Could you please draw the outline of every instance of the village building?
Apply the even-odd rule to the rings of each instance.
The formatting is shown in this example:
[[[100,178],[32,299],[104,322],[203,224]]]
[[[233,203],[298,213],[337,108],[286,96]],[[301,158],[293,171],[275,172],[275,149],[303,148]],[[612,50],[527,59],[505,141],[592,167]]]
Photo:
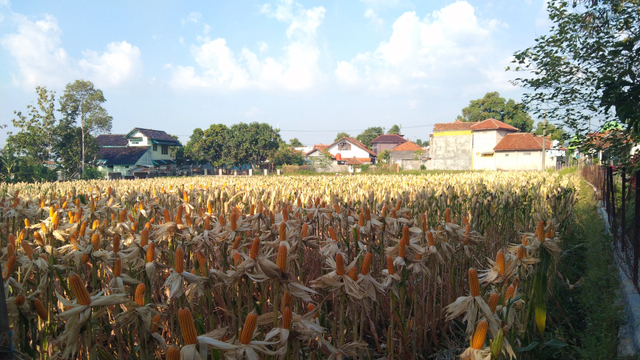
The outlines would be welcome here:
[[[311,160],[315,157],[322,156],[330,156],[335,166],[336,165],[344,165],[347,160],[355,157],[357,160],[363,164],[375,164],[376,155],[377,154],[370,150],[361,142],[351,137],[344,137],[329,145],[317,144],[313,149],[305,155]]]
[[[428,150],[410,141],[404,142],[391,149],[389,163],[392,164],[397,164],[402,168],[406,170],[420,170],[422,165],[426,165],[428,158]]]
[[[402,135],[392,134],[385,134],[377,137],[371,141],[371,148],[375,154],[379,154],[385,150],[390,150],[401,144],[402,144],[408,141]]]
[[[135,128],[127,134],[111,134],[99,135],[96,139],[99,147],[98,156],[98,169],[105,173],[119,173],[123,176],[131,175],[135,172],[143,170],[148,171],[152,169],[162,172],[168,172],[175,171],[176,167],[175,157],[177,149],[183,145],[164,131],[139,128]]]
[[[470,128],[473,133],[472,156],[472,169],[477,170],[496,170],[496,160],[494,154],[494,148],[507,134],[520,131],[519,129],[495,119],[488,119],[484,121],[475,123]]]
[[[452,123],[439,123],[434,125],[433,132],[430,137],[430,160],[427,167],[428,169],[447,170],[472,170],[473,138],[473,132],[470,128],[477,122],[466,122],[456,121]]]
[[[558,141],[553,141],[547,136],[544,142],[545,151],[543,153],[543,137],[528,133],[515,133],[504,136],[502,139],[494,148],[495,154],[495,166],[496,170],[542,170],[542,155],[546,156],[545,161],[545,169],[555,169],[559,157],[564,156],[566,149],[558,146]]]

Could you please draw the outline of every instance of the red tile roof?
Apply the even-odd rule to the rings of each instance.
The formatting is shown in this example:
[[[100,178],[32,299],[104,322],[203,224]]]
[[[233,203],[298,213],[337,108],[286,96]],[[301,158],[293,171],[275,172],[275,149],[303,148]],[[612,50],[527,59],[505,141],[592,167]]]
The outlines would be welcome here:
[[[314,148],[305,154],[305,155],[309,155],[310,154],[316,150],[322,150],[326,149],[329,145],[321,144],[316,144],[312,147]]]
[[[372,145],[374,143],[392,143],[399,144],[407,142],[407,139],[406,139],[399,135],[395,134],[384,134],[377,137],[371,141]]]
[[[464,122],[457,120],[455,122],[451,123],[438,123],[434,125],[433,132],[454,131],[470,130],[473,125],[478,124],[475,122]]]
[[[476,123],[469,129],[476,131],[483,130],[498,130],[519,131],[519,129],[505,123],[492,118]]]
[[[344,137],[327,146],[327,148],[332,146],[336,144],[344,139],[348,140],[348,141],[369,153],[371,155],[375,157],[377,154],[367,148],[364,144],[352,137]]]
[[[409,151],[424,150],[423,148],[416,144],[410,141],[406,141],[405,143],[401,144],[398,145],[391,150],[392,151]]]
[[[363,162],[359,159],[355,157],[354,157],[346,160],[345,164],[350,165],[363,165]],[[370,162],[370,159],[366,159],[365,162]]]
[[[514,133],[505,135],[499,143],[494,147],[494,151],[510,151],[533,150],[542,151],[542,137],[529,133]],[[546,150],[550,150],[552,146],[552,141],[549,136],[547,136],[545,146]]]

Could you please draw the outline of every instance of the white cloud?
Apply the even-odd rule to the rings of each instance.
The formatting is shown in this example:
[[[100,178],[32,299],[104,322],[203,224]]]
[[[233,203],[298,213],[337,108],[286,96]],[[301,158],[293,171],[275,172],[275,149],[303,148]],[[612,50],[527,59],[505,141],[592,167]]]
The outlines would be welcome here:
[[[383,27],[384,23],[383,19],[380,19],[373,10],[369,8],[365,11],[364,16],[366,18],[370,20],[375,27],[379,29]]]
[[[437,87],[447,82],[452,83],[455,78],[471,74],[471,78],[465,78],[465,82],[488,81],[481,72],[487,69],[504,68],[504,64],[497,62],[503,60],[494,54],[496,50],[493,43],[492,34],[504,25],[495,20],[483,21],[478,19],[472,6],[463,0],[447,6],[421,19],[413,12],[406,12],[393,23],[393,32],[388,41],[383,41],[375,51],[360,53],[350,61],[339,61],[335,71],[335,76],[340,84],[350,87],[359,86],[375,91],[385,92],[419,88]],[[484,71],[485,76],[490,73]]]
[[[56,18],[46,14],[42,20],[32,21],[25,16],[18,14],[14,14],[13,19],[17,25],[17,32],[6,35],[0,40],[0,44],[8,50],[15,60],[20,74],[13,74],[14,84],[28,89],[40,85],[60,88],[77,78],[86,78],[92,81],[99,87],[117,86],[139,75],[142,70],[142,63],[140,59],[140,49],[126,42],[114,42],[107,45],[107,50],[101,54],[92,50],[83,51],[83,59],[77,60],[71,57],[61,45],[62,31],[58,25]]]
[[[172,84],[177,88],[183,89],[196,88],[206,88],[222,90],[235,90],[249,88],[268,90],[280,89],[294,91],[310,89],[324,78],[317,65],[320,52],[317,43],[317,36],[316,32],[324,17],[325,9],[321,7],[306,9],[291,0],[285,0],[274,6],[267,4],[260,11],[269,17],[274,18],[289,25],[286,32],[288,41],[283,50],[283,54],[280,58],[264,57],[269,45],[259,43],[260,56],[245,47],[238,54],[234,53],[223,38],[213,40],[202,38],[204,45],[191,45],[191,53],[198,67],[186,66],[177,66],[173,69]]]
[[[202,18],[202,14],[198,12],[192,12],[187,16],[186,20],[185,18],[181,19],[182,26],[183,25],[184,25],[188,22],[198,23],[201,18]]]

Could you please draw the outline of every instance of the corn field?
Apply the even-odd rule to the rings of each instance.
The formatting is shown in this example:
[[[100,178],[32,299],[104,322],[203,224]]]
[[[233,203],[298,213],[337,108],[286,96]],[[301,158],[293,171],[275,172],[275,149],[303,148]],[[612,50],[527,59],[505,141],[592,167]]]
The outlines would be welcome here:
[[[513,348],[527,346],[525,339],[545,330],[547,285],[562,249],[560,240],[572,224],[577,185],[576,180],[547,173],[487,173],[407,176],[398,175],[342,177],[287,177],[158,179],[3,185],[0,206],[0,233],[4,287],[14,350],[32,359],[330,359],[353,358],[422,359],[446,348],[465,359],[516,358]]]

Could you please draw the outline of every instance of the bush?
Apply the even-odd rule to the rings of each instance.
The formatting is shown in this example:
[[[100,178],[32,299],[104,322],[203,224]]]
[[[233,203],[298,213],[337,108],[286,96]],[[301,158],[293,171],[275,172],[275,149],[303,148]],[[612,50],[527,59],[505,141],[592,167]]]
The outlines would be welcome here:
[[[85,173],[83,177],[84,180],[99,179],[104,179],[104,174],[99,170],[95,167],[85,167]]]
[[[420,165],[420,170],[426,170],[426,166],[423,164]]]

